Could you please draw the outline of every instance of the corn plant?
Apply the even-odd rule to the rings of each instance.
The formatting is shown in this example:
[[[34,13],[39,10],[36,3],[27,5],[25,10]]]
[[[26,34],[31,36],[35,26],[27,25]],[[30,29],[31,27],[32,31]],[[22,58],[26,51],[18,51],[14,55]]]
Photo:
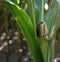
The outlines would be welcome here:
[[[59,14],[57,20],[56,32],[56,38],[58,42],[58,53],[57,51],[59,58],[60,56],[60,7],[59,10]]]
[[[7,7],[8,5],[8,7],[11,11],[13,15],[15,18],[16,22],[21,29],[25,37],[30,51],[32,56],[33,56],[34,62],[53,62],[54,56],[54,46],[55,34],[54,36],[56,23],[58,12],[58,2],[56,0],[28,0],[29,12],[30,12],[28,15],[26,11],[17,5],[17,1],[19,0],[6,0],[4,1],[6,5]],[[44,6],[46,2],[48,4],[49,3],[49,7],[47,12],[45,15],[45,11]],[[50,1],[50,3],[48,2]]]

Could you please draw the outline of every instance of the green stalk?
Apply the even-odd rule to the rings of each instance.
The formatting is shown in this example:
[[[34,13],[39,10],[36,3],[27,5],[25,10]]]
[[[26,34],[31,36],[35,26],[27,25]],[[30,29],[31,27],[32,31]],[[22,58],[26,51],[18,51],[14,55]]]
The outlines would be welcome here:
[[[48,48],[48,52],[47,50],[48,54],[46,55],[48,55],[47,59],[48,61],[46,62],[53,62],[54,57],[54,53],[55,45],[54,37],[49,41]]]
[[[46,62],[49,62],[50,58],[50,47],[49,49],[50,45],[48,42],[47,53]],[[50,41],[49,40],[49,42],[50,42]]]
[[[33,1],[34,2],[33,0],[28,0],[29,5],[29,9],[30,13],[29,11],[31,19],[34,26],[36,32],[36,26],[35,15],[34,5]]]
[[[51,53],[50,51],[51,56],[50,60],[52,61],[49,62],[53,62],[54,58],[54,56],[55,52],[54,54],[55,48],[55,37],[52,38],[51,48],[50,46]]]
[[[36,19],[35,17],[36,21],[37,24],[44,21],[44,4],[45,0],[34,0],[34,4],[35,14]]]
[[[44,21],[44,0],[42,0],[41,4],[42,2],[42,7],[41,10],[42,8],[41,13],[41,21]]]

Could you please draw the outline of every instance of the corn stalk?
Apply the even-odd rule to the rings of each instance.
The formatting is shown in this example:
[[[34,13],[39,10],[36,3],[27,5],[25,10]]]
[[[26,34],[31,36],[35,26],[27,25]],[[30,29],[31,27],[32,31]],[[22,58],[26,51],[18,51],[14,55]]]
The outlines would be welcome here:
[[[23,32],[24,35],[27,40],[27,43],[33,57],[34,61],[35,62],[53,62],[54,54],[54,41],[55,37],[54,39],[55,27],[56,26],[55,23],[57,18],[58,12],[58,4],[56,0],[52,0],[50,6],[49,4],[49,9],[47,15],[44,15],[44,2],[47,0],[33,0],[29,1],[31,11],[30,12],[32,16],[33,17],[29,17],[29,15],[21,8],[16,4],[13,2],[9,0],[5,0],[6,5],[8,6],[12,13],[15,18],[16,22]],[[37,25],[37,30],[35,30],[36,28]],[[35,23],[36,21],[36,25]]]

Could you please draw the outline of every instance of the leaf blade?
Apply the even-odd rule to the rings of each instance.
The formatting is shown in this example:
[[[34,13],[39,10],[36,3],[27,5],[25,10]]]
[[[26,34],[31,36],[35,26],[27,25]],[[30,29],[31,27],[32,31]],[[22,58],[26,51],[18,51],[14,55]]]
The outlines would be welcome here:
[[[42,21],[44,21],[44,0],[34,0],[35,13],[36,21],[38,23]]]
[[[13,14],[15,18],[17,23],[19,26],[19,28],[20,26],[27,40],[28,45],[31,50],[32,54],[34,58],[34,61],[37,62],[41,62],[39,61],[44,62],[41,51],[39,47],[36,35],[34,29],[33,25],[28,15],[20,8],[15,4],[10,2],[6,1],[6,6],[7,4]]]
[[[52,0],[51,5],[49,9],[48,13],[46,17],[46,22],[49,32],[50,32],[52,28],[55,24],[57,18],[58,12],[58,2],[57,4],[56,0]]]

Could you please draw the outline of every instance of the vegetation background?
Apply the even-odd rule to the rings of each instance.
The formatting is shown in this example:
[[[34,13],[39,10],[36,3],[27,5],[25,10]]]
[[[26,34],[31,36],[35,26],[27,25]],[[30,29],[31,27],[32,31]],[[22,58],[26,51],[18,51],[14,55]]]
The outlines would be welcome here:
[[[6,6],[6,3],[3,1],[1,1],[0,4],[0,61],[3,62],[33,62],[33,58],[33,56],[32,58],[30,52],[28,51],[30,51],[28,47],[28,43],[25,41],[27,40],[24,35],[21,29],[16,22],[14,17],[13,16],[12,12],[11,14],[12,10],[11,12],[8,7],[9,6],[8,2]],[[60,57],[60,6],[58,6],[59,11],[56,10],[56,5],[55,5],[57,2],[58,0],[56,2],[56,3],[54,3],[55,0],[53,1],[53,0],[43,0],[45,1],[44,3],[48,3],[49,7],[51,12],[48,11],[44,10],[44,13],[45,16],[47,16],[47,19],[48,20],[53,20],[51,19],[56,20],[53,18],[57,17],[54,15],[57,15],[58,16],[56,21],[54,21],[56,22],[56,26],[55,39],[55,43],[54,50],[55,48],[54,53],[55,53],[54,56],[55,54],[54,58]],[[33,28],[36,29],[37,24],[39,24],[40,19],[43,20],[43,17],[45,21],[46,19],[45,18],[41,13],[42,11],[43,13],[43,9],[41,10],[42,7],[40,3],[42,1],[44,1],[42,0],[41,1],[37,0],[39,1],[35,0],[36,7],[35,5],[35,12],[36,10],[35,17],[34,14],[34,9],[31,8],[34,8],[31,2],[32,1],[26,0],[12,0],[14,3],[20,7],[28,14],[32,21],[32,23],[35,27]],[[35,58],[36,58],[37,59],[36,60],[40,60],[38,59],[37,58],[40,57],[39,55],[41,53],[39,53],[37,54],[35,54],[39,57],[34,57]],[[47,20],[47,23],[48,27],[50,26],[48,25],[53,26],[49,24],[51,22],[49,22]],[[34,17],[36,18],[36,20],[35,18],[36,22],[34,21]],[[48,60],[49,58],[47,59],[49,62],[52,62],[50,61]],[[53,2],[52,4],[52,6],[51,3],[51,1]],[[47,15],[47,13],[49,12],[48,16]],[[54,22],[52,22],[53,25],[54,23]],[[40,48],[42,49],[45,47]],[[37,51],[33,54],[34,55]],[[51,6],[51,7],[50,9],[50,4]],[[18,12],[16,11],[15,11],[16,13]],[[40,13],[39,13],[40,10],[41,12]],[[44,45],[46,45],[45,42]],[[8,1],[10,0],[5,0]],[[17,9],[12,9],[15,10]],[[24,26],[24,21],[23,24]],[[38,6],[37,4],[38,2]],[[60,4],[59,2],[58,4]],[[40,6],[41,8],[39,8]],[[34,31],[33,29],[32,31]],[[33,32],[32,34],[34,34]],[[32,40],[34,40],[33,38]],[[49,52],[48,54],[50,54]],[[56,13],[58,14],[55,14]],[[19,17],[19,14],[18,15]],[[51,16],[53,17],[50,17]],[[28,35],[28,32],[27,33]],[[35,49],[34,50],[35,52]],[[39,62],[41,61],[38,61]]]

